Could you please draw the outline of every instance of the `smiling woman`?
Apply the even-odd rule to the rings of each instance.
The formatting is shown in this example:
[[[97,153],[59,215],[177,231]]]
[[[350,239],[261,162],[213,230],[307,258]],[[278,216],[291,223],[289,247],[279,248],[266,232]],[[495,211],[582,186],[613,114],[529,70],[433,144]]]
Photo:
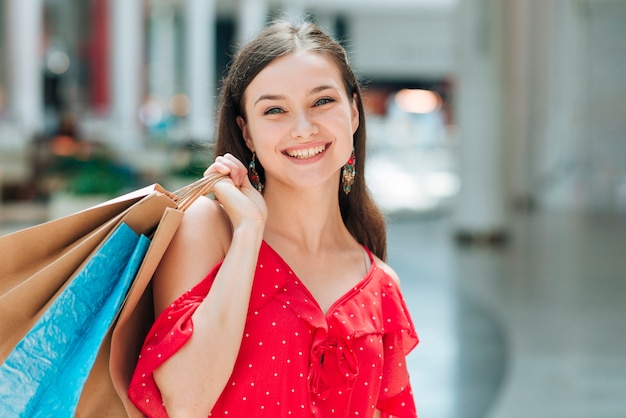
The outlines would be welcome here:
[[[296,27],[284,22],[275,22],[239,51],[229,70],[222,90],[215,161],[206,171],[228,175],[213,188],[216,200],[200,199],[187,212],[153,280],[156,322],[148,335],[128,392],[131,399],[142,412],[150,417],[183,416],[309,416],[416,417],[405,357],[419,342],[394,271],[385,263],[386,241],[384,219],[368,193],[364,178],[365,144],[365,122],[360,90],[342,47],[312,23]]]
[[[253,79],[246,89],[246,102],[243,115],[237,117],[247,148],[256,153],[265,168],[265,181],[269,190],[284,187],[298,188],[304,186],[329,191],[327,184],[337,186],[337,170],[348,161],[352,152],[352,136],[359,125],[356,99],[345,91],[339,70],[329,58],[314,52],[302,51],[277,58]]]

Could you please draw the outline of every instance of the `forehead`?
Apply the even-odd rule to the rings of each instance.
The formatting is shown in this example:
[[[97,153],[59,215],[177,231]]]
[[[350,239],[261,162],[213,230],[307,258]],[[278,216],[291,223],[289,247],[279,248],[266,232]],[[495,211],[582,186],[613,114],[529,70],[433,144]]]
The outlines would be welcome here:
[[[277,58],[266,66],[252,81],[246,89],[246,97],[251,98],[256,95],[271,94],[279,94],[283,95],[310,90],[321,85],[328,85],[338,88],[343,92],[343,81],[341,73],[335,61],[323,54],[310,51],[300,51]]]

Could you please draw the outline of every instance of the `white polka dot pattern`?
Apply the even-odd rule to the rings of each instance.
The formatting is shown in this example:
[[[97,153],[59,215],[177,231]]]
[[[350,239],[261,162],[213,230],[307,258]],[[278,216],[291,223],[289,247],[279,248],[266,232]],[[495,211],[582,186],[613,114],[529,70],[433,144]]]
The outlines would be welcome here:
[[[376,409],[401,417],[415,417],[416,413],[404,357],[417,343],[417,336],[399,290],[393,281],[374,264],[366,277],[356,286],[338,300],[325,315],[306,287],[300,282],[287,264],[264,242],[260,254],[242,344],[231,379],[212,411],[211,417],[235,416],[240,417],[312,416],[317,417],[372,417]],[[146,341],[137,369],[142,371],[141,376],[136,372],[129,393],[133,401],[141,408],[141,399],[160,407],[161,401],[149,367],[141,368],[142,363],[151,364],[173,355],[161,349],[173,332],[165,328],[157,332],[168,337]],[[190,324],[175,327],[173,333],[189,335],[193,330]],[[190,304],[179,299],[168,316],[177,318],[176,309]],[[193,300],[194,288],[190,293],[180,299]],[[210,283],[202,291],[205,296]]]

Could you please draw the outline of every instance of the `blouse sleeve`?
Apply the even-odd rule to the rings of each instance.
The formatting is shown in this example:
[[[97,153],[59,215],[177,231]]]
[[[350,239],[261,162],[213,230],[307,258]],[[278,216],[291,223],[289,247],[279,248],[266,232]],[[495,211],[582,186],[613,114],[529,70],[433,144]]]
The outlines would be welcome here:
[[[208,293],[221,264],[220,262],[201,282],[181,296],[163,311],[156,319],[145,340],[129,386],[128,393],[130,399],[146,416],[157,418],[168,418],[161,395],[153,376],[154,370],[174,355],[189,339],[193,332],[192,315]]]
[[[383,378],[377,406],[383,417],[403,417],[410,418],[417,417],[415,405],[406,362],[406,355],[418,344],[419,340],[410,315],[398,286],[391,280],[383,291],[383,311],[385,327],[383,339],[384,349],[384,355]]]

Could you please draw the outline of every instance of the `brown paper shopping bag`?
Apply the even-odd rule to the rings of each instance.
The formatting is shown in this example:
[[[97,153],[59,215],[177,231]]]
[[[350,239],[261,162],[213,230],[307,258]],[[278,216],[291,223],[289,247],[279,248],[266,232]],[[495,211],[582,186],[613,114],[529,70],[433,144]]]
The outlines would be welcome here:
[[[116,227],[123,222],[139,234],[149,235],[152,239],[148,251],[129,290],[116,322],[112,326],[101,346],[77,405],[76,416],[130,416],[137,412],[127,398],[126,391],[142,341],[152,321],[150,279],[179,224],[185,209],[197,198],[210,192],[214,184],[222,177],[214,174],[173,193],[168,192],[158,185],[153,185],[75,214],[11,234],[0,238],[0,314],[3,319],[0,323],[0,364],[67,285],[75,274]]]
[[[133,207],[135,212],[153,213],[157,210],[163,211],[169,202],[170,207],[176,207],[158,185],[154,185],[75,214],[0,237],[0,318],[0,362],[4,361],[7,355],[41,315],[49,304],[78,269],[100,245],[106,237]],[[156,221],[152,220],[154,228],[161,216]]]

